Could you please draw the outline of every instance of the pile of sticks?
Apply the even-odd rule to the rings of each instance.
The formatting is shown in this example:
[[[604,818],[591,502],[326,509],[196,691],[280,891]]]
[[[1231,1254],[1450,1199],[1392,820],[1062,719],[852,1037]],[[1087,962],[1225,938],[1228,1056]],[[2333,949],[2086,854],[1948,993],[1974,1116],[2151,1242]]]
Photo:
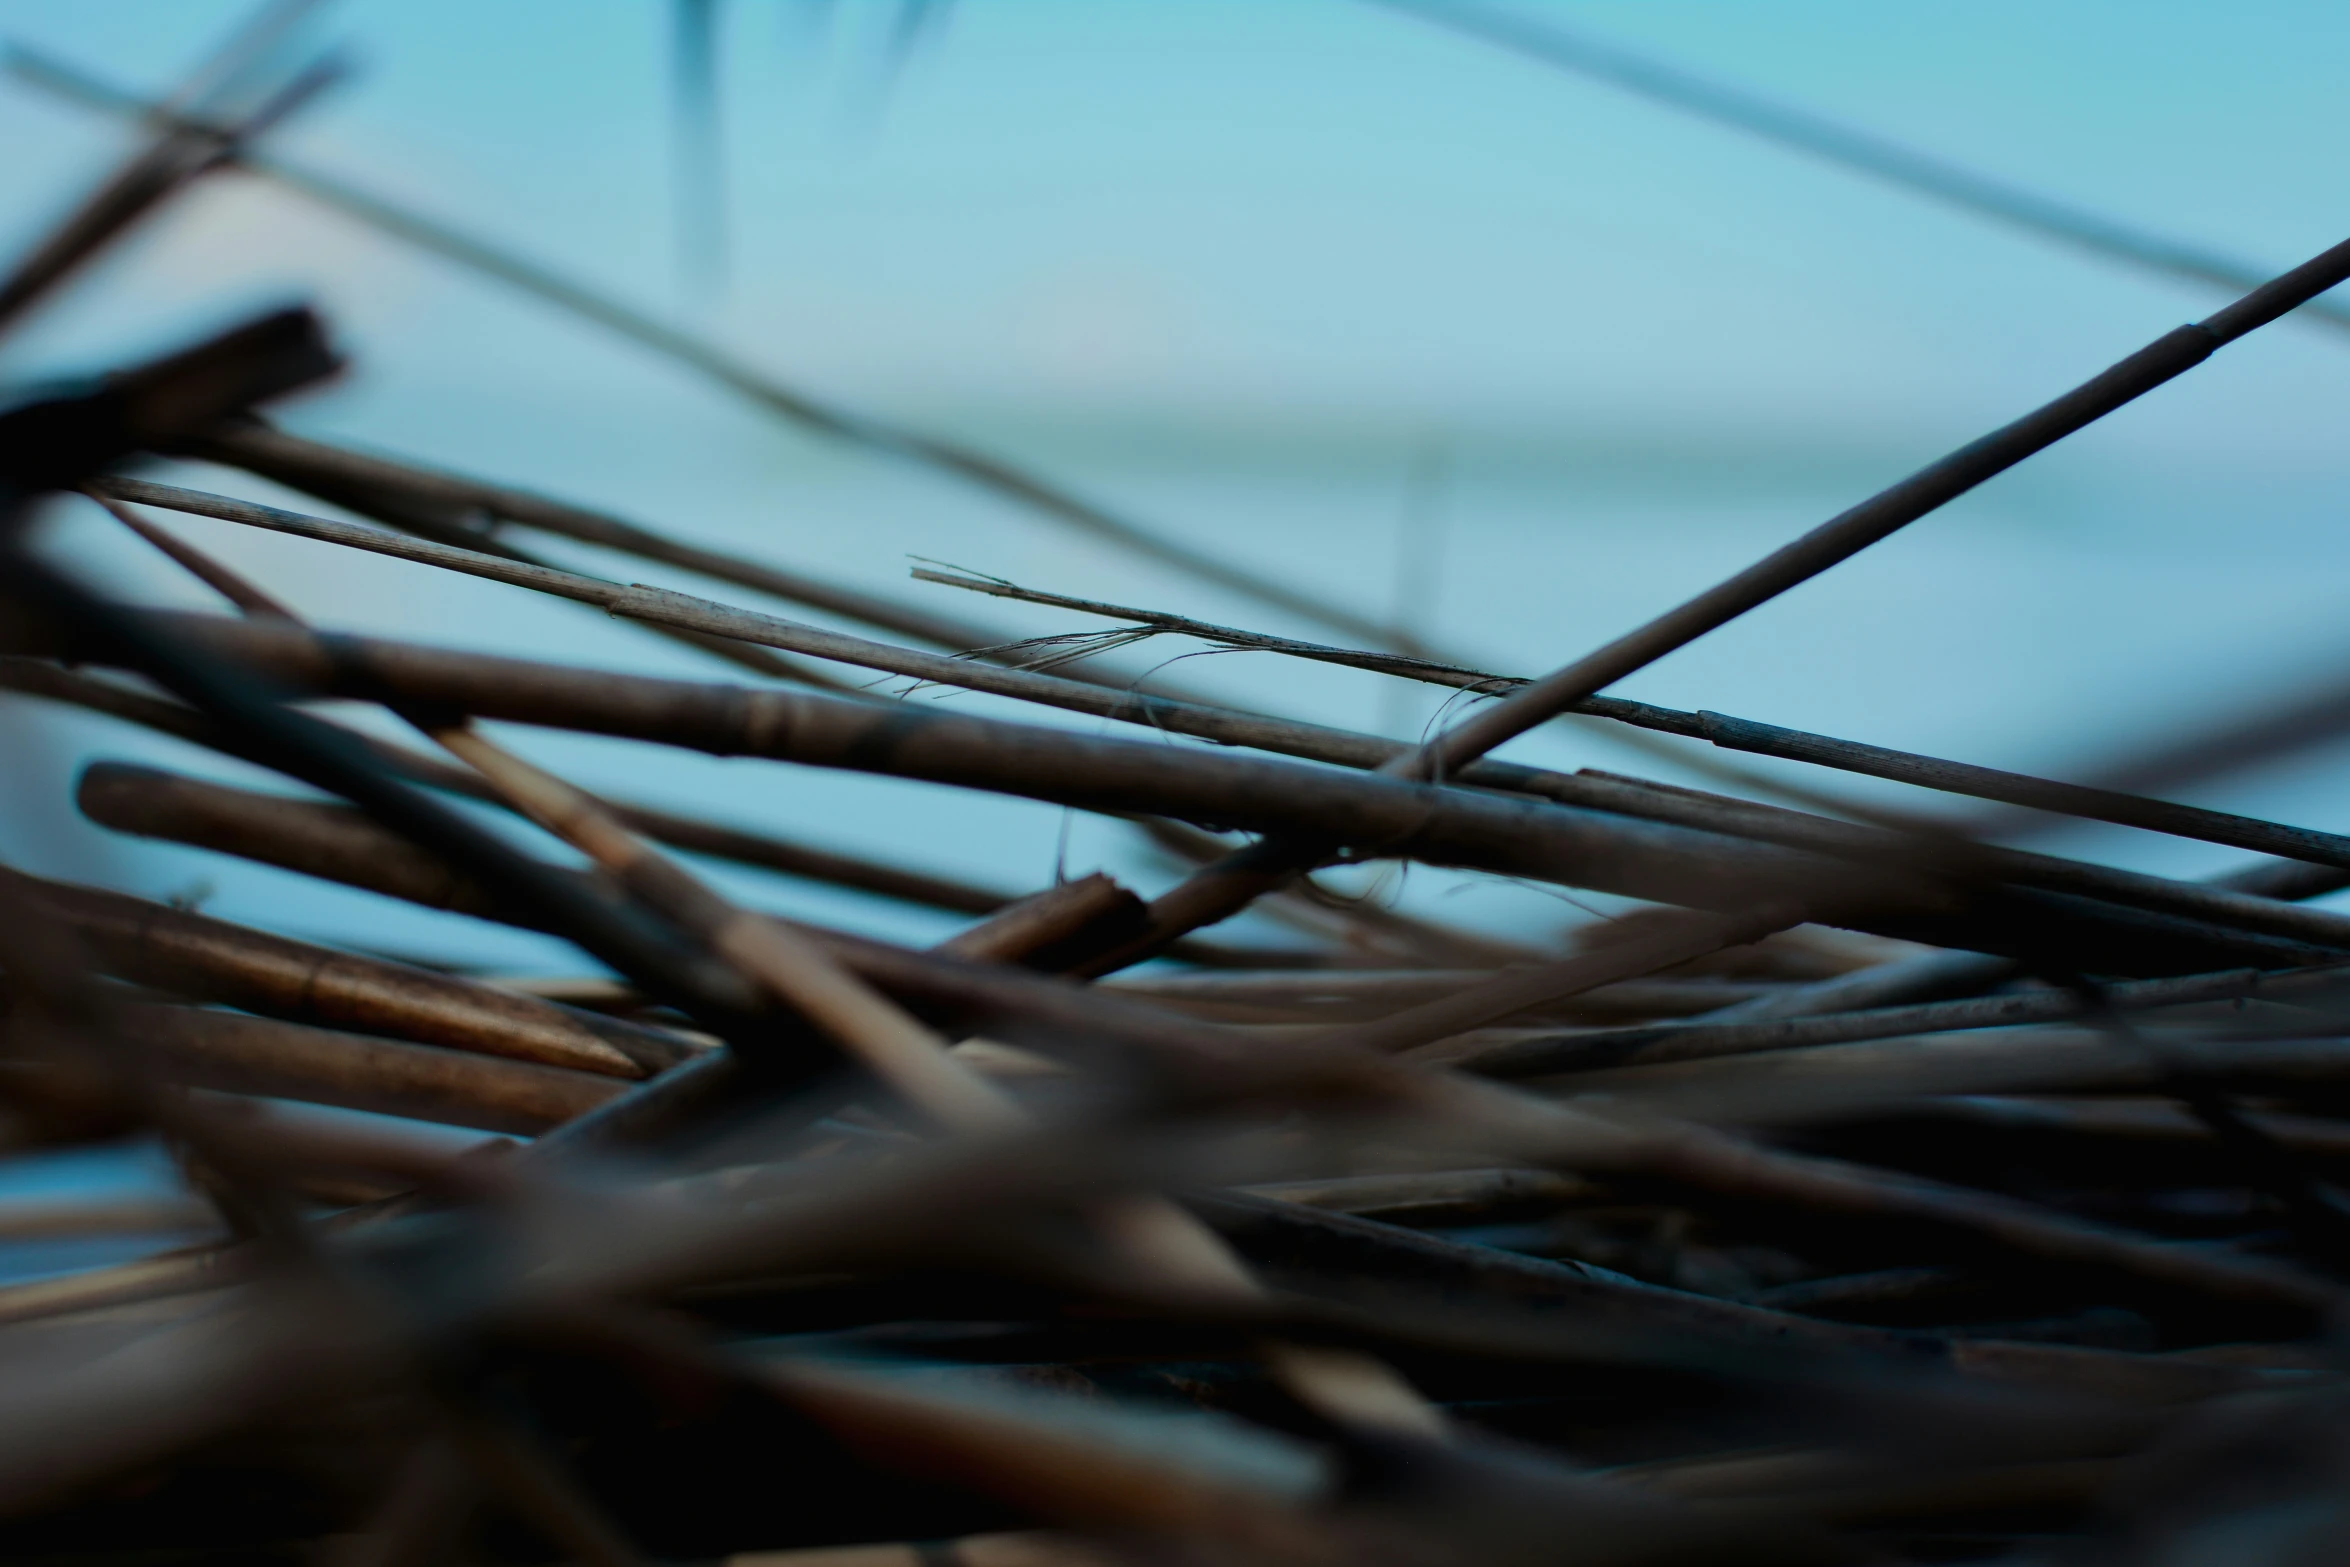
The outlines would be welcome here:
[[[94,823],[569,942],[580,977],[531,981],[410,966],[100,889],[0,870],[0,1157],[161,1141],[184,1179],[184,1200],[0,1205],[0,1240],[151,1237],[136,1260],[0,1285],[0,1555],[35,1562],[1399,1563],[2320,1562],[2350,1552],[2340,1353],[2350,1258],[2350,918],[2307,901],[2350,884],[2350,839],[2154,797],[2339,732],[2350,704],[2336,691],[2067,784],[1608,696],[1612,684],[1881,539],[2350,278],[2345,244],[2175,331],[1617,640],[1535,679],[1471,669],[1416,647],[1328,645],[966,578],[960,584],[1112,623],[1037,645],[518,489],[290,435],[261,411],[337,369],[316,318],[294,310],[0,414],[0,685],[272,770],[278,790],[102,760],[81,773],[76,802]],[[513,726],[929,782],[1127,818],[1192,869],[1146,898],[1100,874],[1023,894],[589,793],[512,748]],[[272,530],[586,603],[740,665],[757,683],[670,679],[329,631],[173,532],[169,511]],[[251,38],[148,121],[149,144],[0,286],[0,329],[332,74],[270,77]],[[1487,697],[1420,746],[1187,697],[1146,694],[1086,662],[1109,645],[1179,635]],[[1790,805],[1490,758],[1505,742],[1568,714],[1994,802],[2005,814],[1925,819],[1841,807],[1832,780]],[[1505,939],[1320,895],[1316,872],[1357,861],[1415,861],[1640,900],[1568,942]],[[94,504],[218,592],[226,613],[142,609],[41,551],[41,518]],[[705,860],[851,888],[969,922],[926,950],[783,918],[720,890]],[[2014,847],[2022,810],[2168,833],[2262,856],[2231,877],[2187,883]],[[554,568],[522,541],[532,532],[594,543],[872,632]],[[1091,729],[993,718],[873,695],[873,671],[1111,721]],[[316,497],[332,518],[158,481],[192,459]],[[320,714],[321,702],[375,704],[418,736],[397,745]],[[956,447],[917,456],[1013,495],[1029,480]],[[1283,946],[1210,933],[1252,908],[1289,922]],[[496,824],[499,812],[565,841],[561,863]]]

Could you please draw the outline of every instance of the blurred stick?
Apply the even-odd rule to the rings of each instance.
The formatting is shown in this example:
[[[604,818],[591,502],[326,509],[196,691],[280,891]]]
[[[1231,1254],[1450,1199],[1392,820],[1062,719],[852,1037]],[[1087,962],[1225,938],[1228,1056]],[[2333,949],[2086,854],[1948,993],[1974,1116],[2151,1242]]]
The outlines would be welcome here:
[[[984,1134],[1026,1121],[1018,1104],[949,1050],[947,1042],[792,927],[742,909],[628,829],[585,792],[486,738],[463,716],[396,703],[392,710],[482,775],[514,807],[585,854],[620,886],[811,1021],[917,1114],[945,1132]],[[1442,1421],[1393,1371],[1358,1356],[1278,1342],[1263,1347],[1268,1365],[1301,1399],[1334,1419],[1427,1436],[1441,1431]],[[1093,1216],[1107,1244],[1125,1254],[1129,1265],[1188,1288],[1255,1292],[1247,1273],[1197,1221],[1155,1198],[1103,1202]],[[985,934],[966,933],[953,955],[969,959],[998,949],[1037,952],[1105,913],[1096,891],[1107,882],[1072,895],[1051,891],[1024,908],[998,913]],[[207,561],[210,578],[231,579],[227,569]],[[290,619],[290,613],[272,604],[273,618]]]
[[[947,1042],[792,927],[737,908],[621,827],[579,791],[504,751],[461,724],[429,730],[442,744],[472,764],[541,824],[573,844],[617,880],[809,1018],[918,1115],[942,1132],[983,1135],[1027,1122],[1017,1102],[950,1051]],[[1157,1198],[1105,1199],[1088,1213],[1106,1245],[1131,1269],[1182,1288],[1255,1293],[1245,1269],[1198,1223]],[[1302,1401],[1335,1420],[1427,1436],[1442,1430],[1442,1419],[1389,1369],[1356,1355],[1272,1342],[1263,1347],[1268,1366]],[[1071,914],[1088,921],[1099,912],[1098,900],[1061,898],[1057,889],[1034,900],[1052,907],[1037,917],[998,913],[989,940],[967,933],[956,956],[968,958],[997,945],[1032,951],[1070,934]]]
[[[232,100],[251,96],[250,68],[311,4],[267,3],[160,107],[152,138],[33,248],[0,283],[0,333],[16,323],[33,305],[155,209],[207,173],[235,160],[250,142],[303,107],[343,73],[339,62],[317,61],[254,103],[236,105]]]
[[[1511,1042],[1441,1055],[1444,1065],[1485,1075],[1508,1077],[1741,1054],[1923,1034],[2069,1020],[2086,1016],[2091,1006],[2072,991],[2045,990],[1918,1005],[1742,1023],[1658,1024]],[[2105,1003],[2124,1011],[2256,998],[2290,1003],[2296,996],[2319,1000],[2339,993],[2346,975],[2339,969],[2279,975],[2243,970],[2113,985],[2104,992]]]
[[[1243,596],[1372,641],[1396,644],[1395,630],[1268,575],[1239,567],[1149,530],[1012,463],[967,446],[846,410],[776,381],[711,343],[608,299],[553,272],[350,184],[279,160],[247,154],[238,164],[363,224],[503,282],[691,368],[767,412],[809,432],[958,480],[1034,513]],[[178,123],[167,109],[96,82],[81,72],[16,45],[7,65],[20,79],[89,107],[168,126]]]
[[[2269,276],[2266,269],[2191,241],[2148,231],[1813,113],[1562,27],[1556,21],[1466,0],[1370,0],[1552,67],[1589,77],[1963,210],[2156,273],[2242,293]],[[2319,298],[2299,307],[2301,314],[2337,327],[2350,327],[2350,311]]]
[[[30,905],[69,928],[103,970],[142,984],[279,1018],[623,1077],[640,1077],[676,1064],[695,1050],[674,1033],[570,1008],[433,972],[323,948],[125,896],[0,872],[0,879]]]

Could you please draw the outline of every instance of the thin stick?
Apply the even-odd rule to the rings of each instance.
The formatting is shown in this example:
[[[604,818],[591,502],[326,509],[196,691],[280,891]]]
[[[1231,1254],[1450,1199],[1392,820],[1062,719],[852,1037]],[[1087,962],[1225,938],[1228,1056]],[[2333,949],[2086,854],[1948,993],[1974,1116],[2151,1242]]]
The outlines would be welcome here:
[[[214,432],[181,447],[185,454],[233,466],[439,542],[492,550],[491,530],[503,522],[528,526],[603,548],[661,562],[982,660],[1018,665],[1030,651],[1010,633],[733,554],[673,539],[617,517],[538,494],[296,436],[257,421]],[[1867,807],[1631,732],[1618,731],[1612,739],[1730,783],[1862,819],[1877,819]],[[1138,686],[1139,678],[1094,666],[1091,658],[1072,658],[1055,665],[1071,678],[1125,690]],[[1187,700],[1200,701],[1153,675],[1157,690]],[[534,559],[507,549],[508,558]]]
[[[1616,697],[1592,696],[1572,705],[1567,711],[1703,741],[1722,748],[1824,766],[1943,792],[2132,827],[2350,870],[2350,837],[1869,745],[1706,711],[1685,712]],[[1381,653],[1325,647],[1151,611],[1045,593],[987,579],[916,569],[917,579],[1154,626],[1233,646],[1329,662],[1456,689],[1494,693],[1524,688],[1529,680]],[[1777,781],[1755,778],[1755,786],[1776,789]],[[1836,800],[1830,808],[1852,815],[1851,806]],[[1894,825],[1915,828],[1926,824],[1893,818]],[[1477,777],[1478,763],[1455,776]]]
[[[1438,778],[1889,536],[2035,454],[2200,364],[2218,349],[2273,321],[2350,277],[2350,242],[2344,242],[2259,286],[2201,322],[2176,329],[2040,408],[1938,460],[1664,615],[1466,718],[1421,749],[1409,770]]]
[[[1032,671],[992,668],[823,630],[691,597],[519,564],[374,529],[141,481],[106,480],[99,493],[354,547],[599,605],[611,612],[750,639],[876,668],[1183,733],[1351,766],[1385,769],[1410,751],[1399,742],[1202,704],[1117,692]],[[1510,787],[1569,804],[1592,806],[1834,854],[1875,866],[1904,851],[1899,838],[1767,807],[1596,774],[1568,775],[1480,761],[1464,772],[1463,781]],[[2300,939],[2350,945],[2350,919],[2268,903],[2245,896],[2010,850],[1954,850],[1944,856],[1974,874],[2228,922]],[[2327,838],[2340,846],[2334,855],[2350,865],[2350,840],[2246,822],[2278,839]]]
[[[1933,463],[1664,615],[1469,716],[1381,771],[1400,776],[1441,779],[1682,646],[1837,564],[2054,443],[2192,368],[2225,344],[2269,322],[2350,277],[2350,242],[2344,242],[2259,288],[2198,324],[2178,328],[2052,402]],[[1228,917],[1262,894],[1330,855],[1342,843],[1316,833],[1255,845],[1189,879],[1153,903],[1154,935],[1160,942]]]
[[[1659,1024],[1511,1041],[1441,1054],[1445,1066],[1491,1076],[1516,1077],[1599,1068],[1696,1059],[1952,1031],[2071,1020],[2088,1014],[2088,1004],[2069,990],[2049,990],[1752,1022]],[[2248,999],[2289,1000],[2324,987],[2338,987],[2345,976],[2340,970],[2313,970],[2290,976],[2265,975],[2254,969],[2126,983],[2108,987],[2104,996],[2113,1007],[2130,1010]]]
[[[1592,78],[1964,210],[2156,273],[2244,292],[2270,275],[2266,269],[2190,240],[2155,233],[1919,151],[1798,107],[1714,80],[1528,15],[1464,0],[1370,0],[1557,68]],[[2319,298],[2300,307],[2301,314],[2337,327],[2350,327],[2350,312]]]

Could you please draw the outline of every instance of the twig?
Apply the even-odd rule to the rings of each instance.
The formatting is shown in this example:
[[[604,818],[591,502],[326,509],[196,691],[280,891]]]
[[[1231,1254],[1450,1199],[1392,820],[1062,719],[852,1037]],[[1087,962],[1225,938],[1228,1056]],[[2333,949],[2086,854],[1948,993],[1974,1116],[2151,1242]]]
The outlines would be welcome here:
[[[2269,275],[2262,268],[2192,241],[2152,232],[1907,147],[1870,133],[1564,28],[1555,22],[1468,0],[1370,0],[1453,31],[1494,43],[1519,55],[1599,80],[1953,206],[2141,268],[2242,293]],[[2334,326],[2350,328],[2350,312],[2319,298],[2299,307],[2302,314]]]

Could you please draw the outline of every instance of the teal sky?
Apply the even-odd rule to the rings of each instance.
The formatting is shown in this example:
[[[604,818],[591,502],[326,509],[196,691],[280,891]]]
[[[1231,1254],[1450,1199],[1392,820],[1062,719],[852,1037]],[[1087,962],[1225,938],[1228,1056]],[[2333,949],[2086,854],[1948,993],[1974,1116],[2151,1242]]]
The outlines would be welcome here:
[[[883,101],[877,85],[884,6],[793,4],[735,0],[726,41],[733,279],[723,301],[683,299],[670,226],[663,7],[646,0],[479,4],[346,0],[320,30],[349,39],[363,76],[280,143],[564,262],[630,297],[683,306],[750,353],[821,385],[898,405],[1211,428],[1440,421],[1546,441],[1627,429],[1829,442],[1963,427],[2006,412],[2209,302],[2203,291],[2136,276],[1352,0],[965,0]],[[2132,219],[2285,265],[2350,231],[2339,154],[2349,116],[2337,84],[2350,13],[2309,4],[1793,4],[1531,4],[1527,9]],[[201,201],[14,352],[95,344],[140,310],[158,323],[228,291],[277,285],[322,291],[382,382],[630,400],[665,390],[563,326],[272,197]],[[2328,448],[2341,347],[2282,331],[2117,426],[2161,449],[2188,430],[2300,456]],[[239,9],[187,0],[0,5],[0,28],[145,85],[167,82]],[[101,166],[118,136],[16,89],[0,96],[0,137],[40,153],[0,171],[0,218],[19,233]]]
[[[2222,299],[2013,232],[1354,0],[966,0],[884,94],[884,4],[733,0],[725,43],[731,280],[716,298],[682,285],[672,224],[665,7],[650,0],[346,0],[323,8],[319,36],[346,40],[362,74],[275,144],[692,322],[779,375],[861,406],[992,442],[1194,541],[1371,606],[1425,601],[1431,633],[1489,667],[1531,673],[1569,658]],[[2350,567],[2350,332],[2281,324],[1837,572],[1640,676],[1626,693],[2011,766],[2062,770],[2350,662],[2341,608]],[[1050,587],[1280,629],[1277,618],[948,489],[810,443],[632,349],[259,185],[214,181],[0,347],[0,375],[103,363],[289,294],[317,299],[354,355],[353,375],[290,422],[616,508],[658,525],[901,593],[908,554],[939,556]],[[2302,3],[1523,3],[1522,9],[2137,223],[2284,267],[2350,235],[2349,8]],[[648,774],[583,743],[561,755],[637,790],[751,820],[820,821],[836,840],[1033,886],[1060,854],[1057,811],[684,759]],[[192,523],[195,536],[331,622],[484,647],[710,672],[574,610]],[[207,0],[0,0],[0,31],[146,89],[167,84],[242,12]],[[123,152],[124,131],[0,82],[0,241],[22,243]],[[1240,701],[1413,733],[1431,714],[1350,676],[1225,658],[1182,665],[1182,680]],[[182,855],[136,859],[47,806],[34,847],[0,832],[0,851],[153,890],[218,873],[230,907],[269,888]],[[2215,785],[2211,801],[2350,831],[2330,773]],[[1430,449],[1446,454],[1438,571],[1398,584],[1408,474]],[[76,518],[69,547],[148,597],[204,602],[151,558]],[[76,757],[127,752],[116,734],[58,726],[54,777],[19,777],[15,801],[59,798]],[[2212,869],[2203,852],[2111,834],[2087,846],[2158,869]],[[1520,743],[1529,759],[1630,768],[1624,756],[1549,734]],[[1502,922],[1555,903],[1446,903]],[[188,480],[278,500],[250,482],[191,472]],[[1127,863],[1080,834],[1075,858]]]

